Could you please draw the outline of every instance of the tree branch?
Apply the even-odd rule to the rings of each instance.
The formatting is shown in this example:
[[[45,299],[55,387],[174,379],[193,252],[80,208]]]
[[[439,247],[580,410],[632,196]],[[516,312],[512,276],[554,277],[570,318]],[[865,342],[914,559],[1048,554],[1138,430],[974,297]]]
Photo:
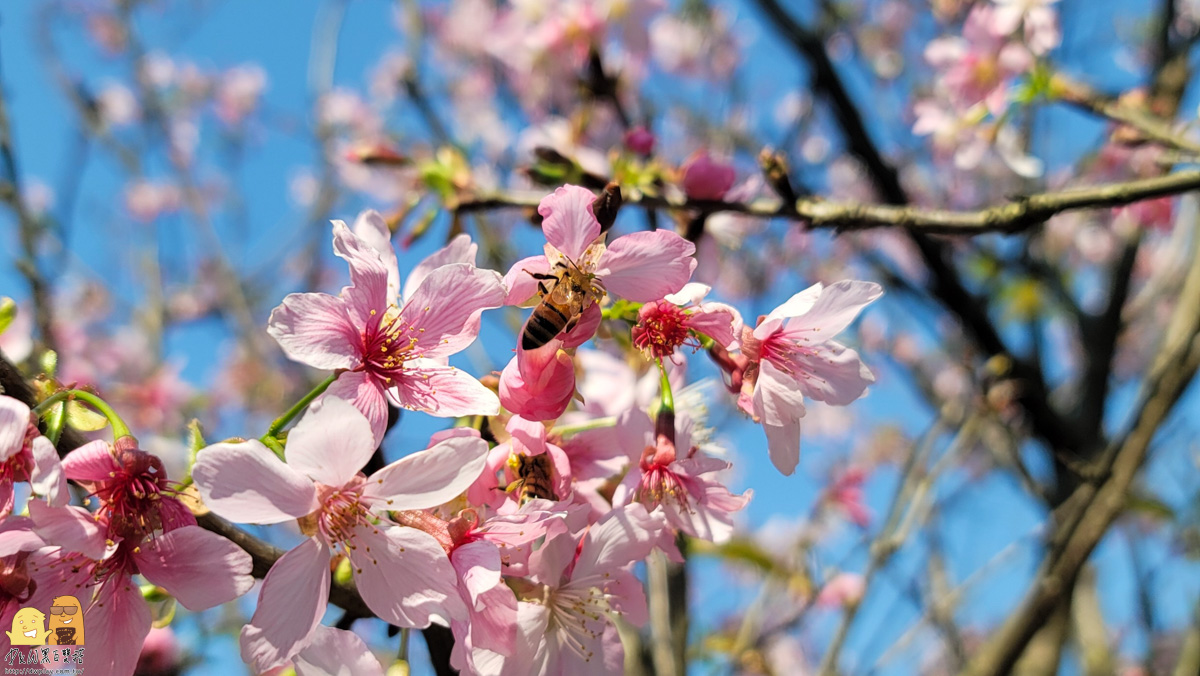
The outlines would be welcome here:
[[[787,218],[803,221],[808,229],[862,230],[887,227],[901,227],[921,234],[954,235],[978,235],[990,233],[1018,233],[1039,225],[1055,215],[1076,210],[1122,206],[1146,200],[1200,190],[1200,170],[1186,170],[1162,176],[1040,193],[1014,198],[1008,203],[976,210],[960,211],[897,205],[834,202],[816,198],[798,199],[792,207],[771,201],[740,202],[717,200],[675,200],[631,191],[624,195],[624,204],[674,211],[731,212],[759,218]],[[535,209],[545,195],[532,192],[507,192],[465,199],[453,209],[460,213],[466,213],[502,209]]]
[[[1089,483],[1081,484],[1063,504],[1069,513],[1061,522],[1053,539],[1062,544],[1046,554],[1028,597],[976,656],[965,672],[973,676],[998,676],[1009,672],[1033,636],[1064,594],[1068,593],[1094,548],[1124,508],[1127,491],[1145,460],[1156,431],[1169,414],[1200,367],[1200,245],[1194,250],[1192,265],[1166,331],[1166,336],[1151,369],[1132,426],[1113,443],[1105,461],[1106,479],[1098,486]]]

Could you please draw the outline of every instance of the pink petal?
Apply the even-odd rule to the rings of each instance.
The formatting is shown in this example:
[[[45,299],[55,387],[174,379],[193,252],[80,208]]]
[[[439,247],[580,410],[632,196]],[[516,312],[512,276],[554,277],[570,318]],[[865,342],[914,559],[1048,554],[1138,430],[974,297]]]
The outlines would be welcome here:
[[[529,577],[535,581],[553,587],[560,586],[565,573],[573,562],[577,551],[577,543],[570,533],[562,532],[547,538],[543,545],[532,553],[529,560]]]
[[[458,235],[448,244],[424,259],[411,270],[404,284],[402,297],[406,299],[410,298],[428,274],[441,266],[459,263],[475,266],[478,247],[468,234],[463,233]]]
[[[506,429],[516,442],[531,455],[537,455],[545,452],[547,431],[545,426],[540,422],[526,419],[520,416],[513,416],[506,425]]]
[[[694,305],[699,304],[707,295],[711,290],[711,286],[696,282],[689,282],[682,287],[679,292],[665,295],[664,299],[673,304],[681,306]]]
[[[483,439],[469,436],[447,439],[428,449],[419,451],[390,464],[369,477],[363,488],[363,497],[379,501],[378,508],[393,511],[415,510],[435,507],[451,500],[461,494],[481,475],[488,453],[487,443]]]
[[[361,355],[361,328],[352,324],[343,299],[319,293],[289,294],[271,313],[267,330],[290,359],[321,370],[347,369],[355,366]]]
[[[64,506],[70,498],[65,475],[56,450],[52,442],[45,437],[39,436],[33,440],[31,450],[34,464],[30,474],[30,482],[33,492],[40,496],[44,496],[49,504],[54,507]]]
[[[260,673],[285,663],[309,644],[326,609],[331,575],[328,549],[315,539],[310,538],[285,554],[274,564],[263,581],[256,610],[250,623],[243,627],[240,638],[242,659]]]
[[[384,670],[363,640],[356,633],[319,625],[316,629],[309,644],[295,656],[293,660],[296,676],[383,676]]]
[[[861,361],[857,352],[834,341],[829,341],[822,344],[810,347],[813,355],[803,357],[801,363],[810,373],[801,378],[799,382],[800,389],[807,397],[833,405],[848,405],[862,396],[869,385],[875,382],[874,376]]]
[[[326,486],[343,486],[356,476],[373,454],[377,446],[377,439],[367,418],[347,400],[326,396],[313,403],[301,419],[289,433],[285,453],[287,465]]]
[[[635,503],[619,509],[615,509],[599,522],[590,528],[584,537],[571,579],[587,578],[593,575],[604,577],[605,573],[642,560],[652,551],[663,526],[662,520],[648,513],[642,505]]]
[[[459,577],[472,609],[479,609],[478,600],[484,593],[501,584],[501,556],[497,545],[484,539],[462,545],[454,549],[450,557],[452,563]]]
[[[853,322],[865,307],[882,295],[882,287],[875,283],[850,280],[842,280],[826,287],[808,311],[785,322],[784,335],[790,339],[815,343],[830,339]]]
[[[605,352],[589,349],[583,349],[576,352],[575,359],[582,369],[584,378],[576,386],[585,402],[583,408],[588,412],[595,415],[616,415],[634,406],[636,394],[636,376],[624,359],[619,359]]]
[[[354,326],[362,327],[373,321],[380,321],[382,313],[394,299],[388,293],[388,271],[378,253],[367,243],[358,238],[340,221],[333,221],[334,252],[349,263],[350,276],[352,284],[342,290],[341,295],[345,302],[346,310]],[[377,315],[370,314],[373,309]]]
[[[755,413],[760,419],[768,438],[768,450],[773,464],[785,475],[792,475],[799,460],[800,419],[805,413],[800,387],[794,378],[780,370],[768,360],[760,362],[760,372],[753,396]]]
[[[62,460],[61,465],[67,478],[76,481],[99,482],[111,480],[112,474],[118,467],[109,444],[102,440],[96,440],[79,447],[67,454]]]
[[[539,292],[538,280],[533,277],[531,273],[542,274],[549,274],[551,269],[550,263],[545,255],[537,255],[520,260],[512,266],[504,278],[504,286],[508,289],[504,305],[531,306],[536,304]]]
[[[595,334],[603,318],[602,310],[598,304],[593,303],[584,310],[577,321],[575,326],[569,331],[560,334],[564,348],[574,348],[590,340]]]
[[[679,291],[688,282],[697,263],[693,256],[696,246],[675,233],[665,230],[631,233],[613,241],[602,256],[596,274],[608,292],[634,302],[648,302]]]
[[[582,431],[573,435],[563,443],[563,449],[570,458],[572,471],[575,479],[579,481],[608,478],[620,474],[623,468],[630,464],[630,451],[618,443],[616,427],[607,427]],[[637,449],[639,454],[644,445]]]
[[[28,502],[27,507],[35,526],[33,531],[47,543],[62,547],[64,551],[78,552],[91,559],[98,560],[103,559],[107,546],[104,530],[93,514],[80,507],[70,506],[55,508],[36,500]]]
[[[391,242],[391,232],[383,216],[377,211],[373,209],[368,209],[361,212],[357,217],[353,226],[353,232],[361,241],[365,243],[378,253],[381,260],[388,273],[388,298],[398,298],[400,291],[400,282],[397,258]]]
[[[356,409],[369,420],[376,447],[386,432],[388,416],[388,406],[384,387],[378,379],[364,371],[348,371],[340,374],[335,382],[330,386],[322,397],[339,398],[352,403]]]
[[[139,572],[149,581],[164,588],[189,610],[200,611],[231,601],[243,595],[253,587],[255,579],[251,576],[252,562],[250,555],[228,540],[197,526],[186,526],[155,537],[135,554]]]
[[[0,559],[22,551],[33,551],[45,546],[44,541],[32,531],[33,523],[29,517],[8,517],[0,522]]]
[[[214,444],[200,451],[191,474],[206,506],[221,515],[238,522],[267,524],[285,522],[311,513],[319,507],[314,486],[311,480],[280,461],[277,456],[255,439],[247,442]]]
[[[700,309],[692,312],[689,318],[688,325],[689,329],[713,339],[717,344],[728,349],[736,341],[733,329],[737,317],[736,312],[733,308],[717,303],[710,303],[705,305]]]
[[[463,264],[454,264],[441,267],[431,272],[405,305],[401,313],[404,322],[410,325],[409,330],[417,340],[415,347],[425,358],[441,358],[457,353],[474,341],[479,331],[481,313],[486,309],[501,307],[505,302],[506,291],[499,273]]]
[[[782,304],[773,310],[766,317],[759,325],[760,328],[773,320],[779,320],[802,315],[810,311],[824,291],[824,285],[819,282],[795,294]],[[754,336],[761,340],[765,337],[766,333],[761,334],[756,328]]]
[[[471,375],[454,367],[445,365],[430,359],[414,359],[406,363],[406,377],[399,379],[395,387],[388,391],[399,406],[413,410],[421,410],[438,417],[457,417],[469,415],[494,415],[498,413],[500,404],[496,394]]]
[[[22,450],[26,434],[30,421],[30,410],[28,406],[18,400],[11,397],[0,395],[0,462],[6,461],[14,455]]]
[[[512,590],[502,583],[482,592],[477,602],[477,608],[471,612],[470,627],[470,638],[473,646],[505,655],[513,655],[515,648],[518,602]]]
[[[571,357],[564,352],[557,350],[555,360],[538,381],[527,384],[519,372],[518,358],[514,357],[502,372],[500,382],[500,401],[506,409],[525,418],[539,420],[553,420],[563,413],[569,404],[574,392],[574,369]]]
[[[133,673],[143,642],[151,627],[152,620],[149,606],[143,598],[139,588],[126,574],[111,577],[103,586],[94,602],[90,606],[84,602],[85,610],[83,619],[86,630],[86,667],[102,674],[124,675]]]
[[[641,584],[637,577],[628,569],[619,569],[614,571],[610,577],[605,580],[604,590],[610,597],[610,603],[614,609],[620,612],[623,618],[631,624],[638,627],[645,625],[649,618],[646,597]]]
[[[465,619],[467,611],[458,593],[456,573],[440,544],[430,534],[408,527],[360,525],[352,535],[354,547],[347,550],[355,569],[355,578],[359,591],[370,609],[386,622],[402,627],[425,628],[436,618],[444,620]]]
[[[538,212],[543,218],[542,227],[547,241],[559,251],[578,263],[584,251],[601,234],[601,226],[594,216],[592,204],[596,197],[592,192],[580,186],[568,185],[556,189],[554,193],[543,199],[539,205]]]

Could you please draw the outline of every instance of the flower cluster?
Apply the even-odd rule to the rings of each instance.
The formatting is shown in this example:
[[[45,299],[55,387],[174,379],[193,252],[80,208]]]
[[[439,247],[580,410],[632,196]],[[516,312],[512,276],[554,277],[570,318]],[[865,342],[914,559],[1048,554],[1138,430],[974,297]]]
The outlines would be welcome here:
[[[138,660],[138,649],[151,629],[151,609],[133,578],[138,575],[167,592],[188,610],[203,610],[234,600],[252,588],[251,557],[229,540],[200,528],[157,457],[140,449],[132,436],[121,436],[113,443],[93,441],[70,452],[60,463],[53,443],[33,427],[28,407],[11,398],[0,395],[0,456],[4,461],[10,509],[12,480],[28,479],[36,498],[27,501],[28,516],[6,517],[0,524],[0,559],[6,582],[0,590],[0,620],[9,624],[20,607],[49,607],[54,598],[68,594],[81,601],[87,634],[87,664],[103,673],[131,674]],[[86,492],[95,510],[68,504],[67,479]],[[7,640],[0,646],[7,654]]]
[[[244,525],[294,524],[302,537],[265,572],[253,617],[240,631],[240,656],[258,674],[288,667],[314,674],[335,664],[354,664],[353,673],[380,673],[382,668],[355,633],[322,625],[333,586],[351,582],[372,614],[399,628],[449,627],[455,637],[453,665],[470,674],[549,674],[621,668],[623,651],[614,617],[640,626],[646,619],[646,602],[633,566],[653,555],[679,561],[678,535],[724,543],[752,492],[732,493],[723,474],[729,467],[683,381],[688,361],[703,349],[726,376],[731,399],[766,429],[772,461],[785,475],[797,467],[803,397],[842,406],[860,397],[873,378],[854,351],[830,339],[881,293],[877,284],[845,281],[804,290],[749,328],[733,306],[707,299],[711,288],[693,281],[695,245],[666,228],[609,238],[621,197],[615,187],[601,196],[569,184],[543,199],[538,210],[546,240],[542,254],[517,261],[505,276],[476,266],[477,246],[462,234],[401,278],[386,221],[374,210],[333,226],[333,252],[348,263],[350,283],[337,296],[315,293],[289,294],[269,317],[268,332],[292,360],[333,373],[260,439],[232,439],[200,448],[188,472],[204,510]],[[194,611],[228,601],[251,589],[250,557],[231,542],[201,528],[159,458],[139,448],[122,423],[113,422],[115,442],[92,441],[61,460],[25,405],[4,397],[0,402],[0,509],[12,511],[13,482],[29,481],[37,498],[28,503],[29,516],[7,519],[0,533],[0,557],[14,582],[5,586],[5,613],[28,601],[86,589],[85,616],[105,634],[98,660],[113,674],[130,673],[152,617],[133,576],[139,575]],[[483,312],[507,306],[533,306],[506,368],[483,381],[449,362],[479,337]],[[380,462],[391,407],[458,420],[420,449],[388,464]],[[68,478],[88,494],[91,509],[66,504]],[[627,350],[623,362],[608,352],[581,349],[590,340]],[[627,385],[596,389],[604,369]]]

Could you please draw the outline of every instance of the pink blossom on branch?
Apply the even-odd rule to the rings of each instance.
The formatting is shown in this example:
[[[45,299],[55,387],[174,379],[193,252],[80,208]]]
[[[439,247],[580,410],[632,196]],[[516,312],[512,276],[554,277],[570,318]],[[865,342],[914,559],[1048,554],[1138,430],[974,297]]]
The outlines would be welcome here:
[[[678,293],[668,295],[661,300],[644,304],[638,313],[638,322],[632,329],[632,343],[651,358],[674,358],[677,349],[688,344],[695,350],[702,346],[698,336],[706,336],[725,349],[732,349],[737,346],[733,330],[734,322],[741,323],[741,317],[735,308],[722,303],[702,302],[712,287],[694,282],[686,284]]]
[[[730,467],[730,463],[705,455],[693,446],[684,426],[677,430],[678,448],[686,449],[683,454],[677,453],[677,444],[661,434],[657,435],[649,416],[640,409],[631,409],[617,421],[617,435],[639,459],[637,464],[629,469],[613,497],[613,504],[620,505],[638,502],[651,511],[659,509],[672,527],[695,537],[719,543],[728,540],[733,531],[732,513],[744,508],[752,496],[750,491],[736,496],[711,475]]]
[[[804,415],[803,396],[834,405],[847,405],[862,396],[875,377],[860,360],[858,353],[831,339],[855,320],[863,308],[882,294],[882,288],[876,283],[844,280],[825,287],[820,282],[797,294],[760,320],[757,328],[742,327],[741,350],[750,363],[745,369],[738,403],[740,408],[762,424],[767,436],[769,454],[774,465],[784,474],[791,474],[799,461],[800,418]]]
[[[170,593],[183,606],[196,612],[234,600],[253,587],[251,557],[233,543],[196,525],[191,513],[171,494],[170,482],[157,458],[135,448],[132,437],[121,437],[114,446],[100,440],[76,449],[64,459],[64,472],[98,499],[101,505],[95,514],[76,506],[52,507],[35,500],[28,503],[35,533],[50,546],[35,551],[28,560],[28,571],[37,588],[28,603],[47,608],[55,596],[69,594],[81,598],[88,633],[88,663],[105,673],[123,676],[133,672],[142,642],[151,628],[150,610],[132,576],[139,575]]]
[[[474,663],[488,665],[487,673],[503,676],[557,676],[561,674],[618,674],[623,668],[624,651],[616,629],[608,615],[618,613],[635,626],[641,626],[647,619],[646,603],[640,582],[631,570],[633,564],[647,557],[660,539],[662,520],[648,513],[639,503],[612,510],[605,518],[589,528],[581,540],[568,533],[553,535],[530,557],[530,576],[519,585],[517,648],[511,657],[475,649]]]
[[[311,644],[327,605],[332,550],[340,550],[351,562],[357,586],[369,608],[392,625],[423,628],[435,620],[445,622],[466,617],[453,567],[439,541],[424,531],[377,520],[377,512],[433,508],[461,494],[481,472],[486,455],[486,443],[477,437],[457,436],[398,460],[365,478],[360,471],[377,447],[369,422],[349,402],[329,396],[313,405],[288,436],[284,463],[257,440],[212,445],[199,452],[192,475],[207,507],[236,522],[271,524],[297,519],[310,538],[280,557],[264,580],[255,615],[241,633],[242,658],[260,672],[287,662]]]
[[[543,255],[520,260],[509,270],[504,280],[508,289],[507,304],[524,305],[538,300],[538,281],[533,274],[553,274],[572,264],[601,290],[634,302],[650,302],[679,291],[688,281],[696,266],[694,245],[673,232],[663,230],[633,233],[617,238],[609,245],[593,210],[594,194],[585,188],[569,185],[559,188],[539,204],[539,214],[543,217],[542,228],[547,240]],[[536,350],[518,349],[516,359],[507,366],[501,377],[501,401],[507,409],[530,419],[554,419],[564,411],[574,391],[574,375],[569,356],[560,354],[559,349],[576,347],[592,337],[601,319],[600,308],[588,300],[576,325]]]
[[[382,436],[387,421],[387,403],[444,417],[478,414],[493,415],[499,410],[496,395],[470,375],[446,364],[447,358],[468,346],[478,335],[480,313],[504,304],[505,291],[498,274],[458,262],[429,271],[402,307],[398,305],[399,273],[386,263],[372,244],[350,231],[342,221],[334,221],[334,252],[349,263],[351,282],[337,297],[319,293],[291,294],[271,314],[268,330],[290,358],[316,368],[341,372],[326,394],[351,401],[366,415],[377,437]]]
[[[30,408],[20,401],[11,397],[0,395],[0,522],[7,518],[14,508],[14,483],[29,481],[34,494],[45,497],[52,506],[63,506],[69,498],[65,477],[54,445],[40,433],[33,423]]]

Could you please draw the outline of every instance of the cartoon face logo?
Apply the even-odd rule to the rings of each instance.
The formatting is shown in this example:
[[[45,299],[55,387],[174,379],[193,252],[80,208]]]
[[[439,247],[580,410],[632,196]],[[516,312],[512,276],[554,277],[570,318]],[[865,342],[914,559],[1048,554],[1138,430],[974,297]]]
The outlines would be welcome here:
[[[18,611],[13,618],[11,631],[6,632],[12,645],[45,645],[47,636],[50,632],[44,630],[45,615],[37,609],[31,608],[25,608]]]
[[[52,607],[50,608],[49,645],[84,645],[83,609],[76,597],[67,595],[54,598]]]

